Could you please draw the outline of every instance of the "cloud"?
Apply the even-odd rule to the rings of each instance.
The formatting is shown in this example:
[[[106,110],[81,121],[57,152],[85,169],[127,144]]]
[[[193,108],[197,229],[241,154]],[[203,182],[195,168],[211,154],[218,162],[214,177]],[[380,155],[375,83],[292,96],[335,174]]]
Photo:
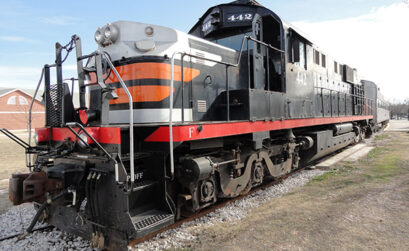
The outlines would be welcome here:
[[[30,43],[38,43],[39,41],[31,39],[25,37],[17,36],[0,36],[0,40],[6,41],[9,42],[13,42]]]
[[[318,22],[309,22],[301,21],[293,23],[307,34],[325,52],[329,54],[340,62],[351,66],[357,68],[362,78],[376,82],[387,98],[402,100],[409,97],[409,33],[406,28],[409,26],[409,6],[408,1],[378,8],[373,10],[367,14],[351,18],[337,20]]]
[[[52,16],[54,17],[50,17],[42,18],[41,21],[48,24],[60,26],[71,25],[78,23],[79,20],[80,22],[80,18],[73,17],[69,16]]]

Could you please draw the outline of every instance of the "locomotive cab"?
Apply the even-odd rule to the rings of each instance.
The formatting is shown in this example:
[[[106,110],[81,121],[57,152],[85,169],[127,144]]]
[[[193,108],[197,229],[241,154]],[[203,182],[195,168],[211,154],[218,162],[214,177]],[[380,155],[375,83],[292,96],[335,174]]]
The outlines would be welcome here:
[[[249,83],[249,88],[254,89],[279,92],[283,92],[285,88],[283,79],[285,67],[284,45],[283,26],[280,18],[274,13],[263,8],[255,1],[236,1],[232,3],[221,5],[209,9],[192,29],[189,33],[202,38],[233,49],[238,52],[242,49],[245,64],[242,65],[248,64],[249,71],[244,71],[247,76],[240,76]],[[255,40],[244,40],[245,36],[253,38]]]
[[[239,63],[238,84],[237,88],[232,87],[229,92],[230,106],[230,113],[228,117],[232,120],[256,120],[277,119],[281,117],[284,111],[283,103],[283,95],[286,91],[285,79],[286,71],[286,59],[285,48],[286,40],[284,27],[280,18],[273,12],[263,7],[255,1],[245,0],[219,5],[208,10],[189,32],[191,34],[213,42],[236,50],[240,58]],[[222,94],[220,98],[227,104],[226,97]]]

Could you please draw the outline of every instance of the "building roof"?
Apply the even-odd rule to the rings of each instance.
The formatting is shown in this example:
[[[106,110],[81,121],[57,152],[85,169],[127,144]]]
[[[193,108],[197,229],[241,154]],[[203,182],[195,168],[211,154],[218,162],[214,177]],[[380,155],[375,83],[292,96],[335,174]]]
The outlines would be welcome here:
[[[20,91],[29,96],[32,97],[34,96],[35,90],[33,89],[28,89],[10,88],[1,88],[0,86],[0,97],[1,97],[15,91]],[[75,92],[74,91],[73,99],[74,107],[79,107],[79,93]],[[42,96],[43,94],[43,90],[41,87],[38,91],[36,98],[37,101],[41,102],[43,98]]]
[[[10,88],[0,88],[0,96],[2,96],[16,89]]]
[[[0,97],[4,96],[10,93],[17,91],[19,91],[31,97],[33,97],[35,90],[22,89],[14,88],[0,88]],[[39,90],[37,94],[36,100],[39,101],[41,101],[42,90]]]

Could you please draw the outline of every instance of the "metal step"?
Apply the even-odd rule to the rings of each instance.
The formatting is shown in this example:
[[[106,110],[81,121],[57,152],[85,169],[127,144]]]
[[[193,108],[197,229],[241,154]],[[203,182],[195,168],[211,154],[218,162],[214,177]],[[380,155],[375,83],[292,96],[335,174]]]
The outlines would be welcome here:
[[[133,223],[137,231],[138,232],[145,231],[149,229],[150,229],[164,225],[169,225],[173,223],[174,221],[174,215],[167,212],[161,211],[154,209],[150,209],[152,210],[146,211],[142,214],[134,215],[136,216],[131,217]]]
[[[135,183],[133,188],[132,191],[134,192],[142,190],[155,185],[159,183],[156,181],[151,180],[147,180],[145,181],[137,182]]]

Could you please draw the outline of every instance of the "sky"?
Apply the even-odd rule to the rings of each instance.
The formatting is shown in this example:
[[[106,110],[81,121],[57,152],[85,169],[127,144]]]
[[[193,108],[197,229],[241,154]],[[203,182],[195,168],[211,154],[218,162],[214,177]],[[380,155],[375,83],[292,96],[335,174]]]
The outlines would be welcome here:
[[[163,0],[123,0],[115,2],[103,0],[97,1],[79,1],[73,0],[65,2],[52,0],[33,1],[25,0],[0,0],[0,75],[0,87],[13,87],[34,89],[44,64],[51,64],[54,60],[55,41],[65,45],[70,39],[71,35],[76,34],[82,38],[84,53],[89,53],[98,48],[93,37],[97,28],[111,22],[119,20],[135,21],[165,26],[188,32],[205,11],[212,6],[223,3],[223,1],[208,0],[204,1],[182,0],[167,1]],[[409,98],[408,62],[409,58],[409,4],[408,0],[290,0],[284,1],[258,0],[262,4],[272,10],[284,20],[294,24],[325,52],[338,60],[358,69],[362,78],[373,80],[380,86],[381,90],[390,101],[399,101]],[[64,73],[67,78],[75,74],[73,65],[74,61],[71,57],[66,64],[72,65]]]

